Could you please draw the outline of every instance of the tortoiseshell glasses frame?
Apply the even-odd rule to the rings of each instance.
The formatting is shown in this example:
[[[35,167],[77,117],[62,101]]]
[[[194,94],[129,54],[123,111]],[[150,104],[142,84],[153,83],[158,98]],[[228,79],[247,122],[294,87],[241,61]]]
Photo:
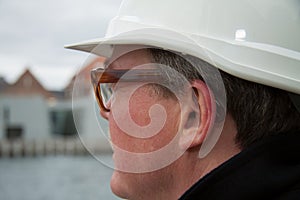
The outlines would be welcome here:
[[[158,69],[142,69],[138,68],[130,69],[123,69],[119,70],[107,68],[108,69],[100,68],[96,68],[91,71],[91,79],[94,90],[94,93],[97,100],[99,106],[102,111],[106,112],[110,112],[110,110],[107,106],[102,96],[103,91],[101,91],[106,89],[106,87],[101,87],[101,83],[102,84],[104,85],[108,83],[129,82],[157,82],[161,80],[162,79],[162,75],[160,70]]]

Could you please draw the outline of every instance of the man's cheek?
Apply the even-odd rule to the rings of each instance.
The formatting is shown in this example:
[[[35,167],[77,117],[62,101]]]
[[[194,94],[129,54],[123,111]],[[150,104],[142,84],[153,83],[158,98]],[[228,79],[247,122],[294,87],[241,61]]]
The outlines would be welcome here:
[[[113,120],[110,120],[110,134],[111,140],[113,147],[114,150],[118,150],[117,149],[135,153],[143,153],[147,151],[145,147],[145,143],[148,141],[145,139],[143,139],[136,137],[131,136],[130,133],[125,132],[122,130],[120,128],[117,123]]]

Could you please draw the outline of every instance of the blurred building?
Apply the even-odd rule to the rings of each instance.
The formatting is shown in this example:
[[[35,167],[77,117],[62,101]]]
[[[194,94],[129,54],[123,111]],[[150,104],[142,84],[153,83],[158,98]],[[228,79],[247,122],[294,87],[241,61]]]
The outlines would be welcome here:
[[[0,78],[0,139],[6,138],[9,139],[17,138],[40,139],[45,139],[56,136],[72,136],[77,134],[77,130],[88,137],[97,137],[97,129],[99,129],[97,120],[93,114],[95,109],[93,102],[93,98],[92,88],[90,82],[90,70],[97,65],[102,64],[104,60],[101,57],[91,62],[72,78],[68,85],[61,91],[50,91],[44,88],[38,79],[33,74],[30,70],[26,70],[13,84],[8,84],[3,77]],[[72,99],[74,85],[75,87],[76,97]]]
[[[0,93],[6,88],[10,85],[6,82],[5,78],[0,76]]]

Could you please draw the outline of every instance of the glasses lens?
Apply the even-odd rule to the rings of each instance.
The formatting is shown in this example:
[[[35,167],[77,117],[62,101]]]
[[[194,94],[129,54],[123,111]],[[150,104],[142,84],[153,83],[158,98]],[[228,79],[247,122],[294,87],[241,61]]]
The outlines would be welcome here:
[[[101,96],[104,104],[106,107],[111,98],[113,93],[112,88],[112,84],[110,83],[101,83],[100,85],[101,91]]]

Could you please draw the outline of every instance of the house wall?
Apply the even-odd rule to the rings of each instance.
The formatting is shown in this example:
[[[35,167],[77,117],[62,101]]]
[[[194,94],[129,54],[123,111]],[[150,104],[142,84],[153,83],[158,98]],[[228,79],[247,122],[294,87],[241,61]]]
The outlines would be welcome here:
[[[73,99],[73,113],[76,126],[81,137],[88,138],[102,138],[104,139],[108,134],[108,125],[107,121],[103,119],[100,115],[99,109],[97,104],[94,100],[93,98],[93,94],[88,95],[90,96],[86,96],[83,98],[79,98]]]
[[[4,95],[0,96],[0,138],[5,138],[5,125],[15,125],[23,127],[23,138],[30,139],[36,138],[37,139],[45,139],[51,137],[50,132],[50,127],[48,107],[47,103],[44,98],[40,96],[18,97],[18,98],[12,96]],[[5,119],[5,112],[8,113],[8,119]]]
[[[38,81],[29,70],[25,71],[14,84],[5,86],[7,87],[0,92],[0,139],[5,138],[7,125],[14,126],[20,126],[23,130],[23,138],[28,139],[45,139],[57,136],[69,136],[78,133],[81,137],[93,140],[96,138],[104,139],[108,137],[108,125],[107,121],[100,117],[99,110],[93,94],[93,89],[90,82],[90,71],[96,65],[103,64],[103,58],[95,60],[72,79],[64,91],[64,96],[58,96],[54,93],[46,90]],[[9,115],[9,119],[5,120],[5,115]],[[73,94],[74,83],[75,85],[75,93]],[[75,122],[72,120],[75,115]]]

